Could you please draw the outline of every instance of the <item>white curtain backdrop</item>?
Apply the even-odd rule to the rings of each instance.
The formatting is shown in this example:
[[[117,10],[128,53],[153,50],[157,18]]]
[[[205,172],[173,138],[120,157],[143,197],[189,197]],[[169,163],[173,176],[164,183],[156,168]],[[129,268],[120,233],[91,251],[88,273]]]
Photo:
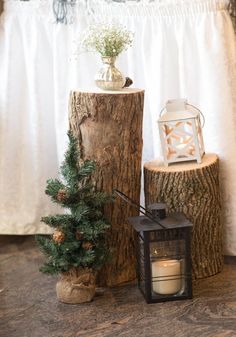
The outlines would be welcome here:
[[[134,46],[121,55],[117,64],[124,74],[132,78],[136,87],[145,88],[145,102],[143,135],[144,139],[143,160],[145,162],[161,155],[158,132],[156,123],[159,112],[169,98],[184,98],[201,109],[206,119],[204,134],[206,152],[216,152],[220,156],[223,199],[223,219],[225,243],[225,254],[236,255],[236,77],[236,50],[235,37],[230,17],[226,9],[227,0],[188,0],[148,1],[120,3],[102,1],[87,1],[90,5],[90,16],[83,4],[78,3],[75,9],[74,23],[67,25],[56,24],[52,12],[52,1],[42,0],[21,1],[7,0],[0,24],[0,191],[0,234],[21,234],[48,233],[50,230],[40,222],[40,217],[56,210],[44,193],[46,179],[56,176],[67,142],[66,132],[68,127],[68,101],[70,89],[93,86],[93,77],[100,65],[99,56],[91,54],[81,54],[74,56],[74,42],[91,21],[107,20],[120,22],[135,33]]]

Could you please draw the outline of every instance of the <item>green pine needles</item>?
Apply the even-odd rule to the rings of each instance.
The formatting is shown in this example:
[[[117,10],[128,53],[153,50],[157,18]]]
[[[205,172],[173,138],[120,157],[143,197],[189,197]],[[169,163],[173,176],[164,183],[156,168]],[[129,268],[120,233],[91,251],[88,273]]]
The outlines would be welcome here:
[[[67,272],[72,269],[90,268],[94,270],[101,268],[109,255],[108,250],[104,241],[104,235],[106,231],[110,226],[104,217],[103,210],[105,204],[112,201],[112,198],[104,193],[95,191],[90,179],[95,169],[95,162],[88,160],[79,165],[80,155],[78,149],[77,142],[70,131],[68,132],[69,142],[68,149],[61,167],[61,174],[64,179],[48,179],[45,193],[51,197],[51,200],[67,210],[64,214],[60,214],[43,217],[42,221],[46,224],[54,228],[54,233],[50,237],[41,235],[36,236],[37,242],[47,258],[40,270],[45,273],[52,274]]]

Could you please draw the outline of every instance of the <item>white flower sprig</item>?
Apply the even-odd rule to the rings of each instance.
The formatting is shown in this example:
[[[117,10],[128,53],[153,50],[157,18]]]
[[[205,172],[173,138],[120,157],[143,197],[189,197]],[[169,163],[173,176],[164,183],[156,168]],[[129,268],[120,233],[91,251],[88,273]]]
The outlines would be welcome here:
[[[119,24],[113,24],[101,23],[99,24],[95,24],[90,26],[84,33],[81,40],[81,46],[87,51],[94,51],[100,53],[104,57],[113,57],[118,56],[121,52],[125,50],[132,45],[133,37],[133,33],[129,31],[124,27]]]

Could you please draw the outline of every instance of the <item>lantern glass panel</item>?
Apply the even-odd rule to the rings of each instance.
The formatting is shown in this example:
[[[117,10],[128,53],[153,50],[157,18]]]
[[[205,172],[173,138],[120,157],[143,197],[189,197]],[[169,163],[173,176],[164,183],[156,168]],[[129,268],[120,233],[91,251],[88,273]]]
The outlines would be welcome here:
[[[184,294],[187,285],[185,281],[186,270],[185,255],[185,244],[184,240],[175,239],[177,240],[164,240],[156,242],[150,242],[150,260],[151,274],[152,296],[153,298],[167,296],[179,296]]]
[[[177,121],[179,122],[174,121],[167,124],[162,124],[162,129],[165,136],[167,148],[167,157],[168,161],[173,155],[179,158],[184,158],[189,156],[193,156],[195,153],[195,146],[194,139],[193,126],[194,120],[190,119],[189,120]]]

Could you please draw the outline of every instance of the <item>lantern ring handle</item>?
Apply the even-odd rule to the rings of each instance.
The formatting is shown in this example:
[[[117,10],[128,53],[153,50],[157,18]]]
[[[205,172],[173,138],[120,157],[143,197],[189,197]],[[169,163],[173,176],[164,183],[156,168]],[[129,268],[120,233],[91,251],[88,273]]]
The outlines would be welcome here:
[[[191,104],[187,103],[187,105],[191,106],[197,110],[198,110],[202,118],[201,128],[202,127],[203,128],[205,124],[205,117],[201,111],[200,109],[199,109],[195,106]]]
[[[193,107],[197,110],[198,110],[202,118],[202,122],[201,127],[203,128],[205,124],[205,118],[203,114],[200,109],[199,109],[195,106],[188,103],[186,105],[192,106]],[[167,107],[163,107],[160,112],[159,115],[160,118],[163,112],[166,108]]]
[[[163,107],[160,112],[159,115],[160,118],[164,110],[166,110],[166,107]]]

